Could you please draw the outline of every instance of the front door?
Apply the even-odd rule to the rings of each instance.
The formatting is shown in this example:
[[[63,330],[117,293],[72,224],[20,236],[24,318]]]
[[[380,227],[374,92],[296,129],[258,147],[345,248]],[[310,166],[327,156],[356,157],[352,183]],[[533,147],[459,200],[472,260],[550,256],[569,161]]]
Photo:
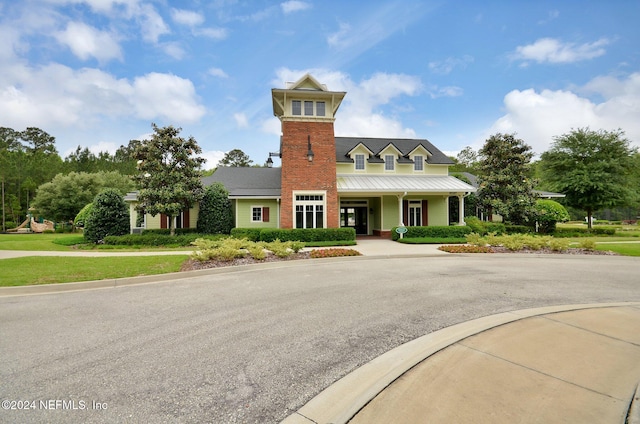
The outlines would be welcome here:
[[[340,210],[340,217],[341,227],[349,227],[354,228],[357,234],[367,234],[367,217],[368,207],[342,207]]]

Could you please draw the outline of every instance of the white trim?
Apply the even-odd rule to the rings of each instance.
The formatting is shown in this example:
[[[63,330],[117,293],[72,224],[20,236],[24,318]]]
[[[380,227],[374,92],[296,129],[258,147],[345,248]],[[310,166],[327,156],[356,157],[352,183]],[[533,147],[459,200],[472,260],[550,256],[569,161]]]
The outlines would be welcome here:
[[[292,206],[293,228],[297,228],[296,225],[296,206],[301,205],[317,205],[322,204],[323,208],[323,228],[327,228],[327,190],[292,190]],[[297,201],[296,198],[298,196],[305,196],[303,195],[318,196],[322,196],[322,201],[317,200],[303,201]],[[314,218],[315,221],[315,215]]]
[[[252,205],[250,206],[251,214],[251,222],[253,223],[257,223],[264,222],[264,205]],[[259,209],[260,211],[260,220],[254,220],[254,209]]]

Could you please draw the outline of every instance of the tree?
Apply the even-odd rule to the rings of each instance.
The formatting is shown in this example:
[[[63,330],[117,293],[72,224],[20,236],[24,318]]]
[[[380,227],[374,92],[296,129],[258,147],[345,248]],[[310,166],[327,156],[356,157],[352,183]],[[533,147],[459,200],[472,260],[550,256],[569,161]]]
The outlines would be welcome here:
[[[536,221],[538,224],[538,231],[547,234],[551,233],[555,230],[557,222],[561,222],[568,221],[570,218],[569,214],[563,205],[555,201],[546,199],[538,199],[536,202]]]
[[[109,235],[123,235],[128,234],[130,229],[129,212],[128,208],[121,193],[115,189],[104,189],[95,198],[85,223],[84,236],[89,242],[97,243]]]
[[[225,154],[222,160],[220,160],[219,165],[225,166],[238,167],[250,167],[253,162],[242,150],[238,149],[233,149]]]
[[[495,214],[502,215],[506,221],[516,224],[528,224],[535,215],[535,204],[536,196],[534,192],[535,181],[531,178],[530,161],[533,156],[531,149],[523,140],[515,138],[515,134],[502,134],[498,133],[489,137],[479,152],[480,159],[478,165],[479,174],[478,179],[479,190],[478,195],[479,204],[485,209],[489,217]]]
[[[228,192],[222,183],[217,182],[206,188],[205,192],[200,204],[197,226],[199,232],[213,234],[229,234],[234,226],[234,220],[231,203]]]
[[[205,159],[193,155],[201,153],[201,149],[194,138],[190,137],[186,140],[178,135],[182,129],[169,126],[161,128],[152,123],[154,133],[150,140],[144,140],[135,149],[134,156],[138,163],[138,173],[135,178],[139,188],[137,210],[142,213],[148,213],[154,216],[160,213],[170,217],[169,222],[170,234],[175,236],[175,219],[183,210],[191,207],[202,198],[203,192],[200,168]]]
[[[94,197],[104,188],[115,188],[122,196],[134,188],[130,177],[122,175],[116,172],[82,173],[72,172],[66,175],[60,174],[55,176],[51,182],[43,184],[38,188],[32,203],[41,216],[57,221],[71,221],[85,205],[93,201]]]
[[[580,128],[555,138],[551,148],[541,155],[541,168],[546,183],[551,190],[565,194],[567,205],[583,210],[587,213],[588,228],[591,229],[593,212],[601,208],[630,205],[637,201],[639,195],[637,185],[630,184],[636,177],[637,172],[634,168],[636,148],[632,148],[623,131],[594,131],[587,128]]]

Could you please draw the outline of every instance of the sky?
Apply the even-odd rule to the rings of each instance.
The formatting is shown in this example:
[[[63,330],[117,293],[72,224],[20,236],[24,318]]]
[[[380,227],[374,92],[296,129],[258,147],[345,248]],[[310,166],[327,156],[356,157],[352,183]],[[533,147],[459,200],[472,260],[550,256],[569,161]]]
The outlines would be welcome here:
[[[347,91],[334,123],[336,136],[424,138],[453,157],[467,145],[476,150],[494,133],[515,133],[538,155],[549,149],[555,138],[576,128],[622,130],[635,147],[640,145],[640,0],[532,1],[476,1],[211,0],[0,0],[0,126],[21,130],[36,126],[56,137],[56,146],[63,159],[78,147],[113,153],[120,145],[150,136],[152,123],[183,128],[180,136],[196,138],[210,169],[231,149],[241,149],[258,165],[279,148],[280,123],[272,111],[271,88],[283,88],[308,72],[332,91]]]

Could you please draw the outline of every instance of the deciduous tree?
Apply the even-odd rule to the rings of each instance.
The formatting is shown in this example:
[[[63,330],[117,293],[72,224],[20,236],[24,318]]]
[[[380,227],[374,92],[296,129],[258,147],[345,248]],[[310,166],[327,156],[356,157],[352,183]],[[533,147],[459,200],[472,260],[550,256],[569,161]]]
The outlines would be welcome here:
[[[206,188],[203,199],[200,204],[197,226],[199,232],[214,234],[229,234],[234,226],[234,220],[231,203],[228,192],[222,183],[217,182]]]
[[[250,167],[253,162],[242,150],[238,149],[233,149],[225,154],[222,160],[220,160],[219,165],[225,166],[238,167]]]
[[[103,189],[95,198],[89,212],[85,223],[84,236],[89,242],[97,243],[109,235],[123,235],[128,234],[130,229],[129,214],[129,210],[120,192],[115,189]]]
[[[587,215],[588,225],[591,229],[592,213],[600,208],[632,205],[639,198],[638,186],[633,184],[637,170],[634,169],[636,148],[631,147],[622,130],[612,131],[599,130],[595,131],[588,128],[580,128],[555,138],[551,148],[541,155],[541,167],[545,182],[550,189],[565,194],[567,205],[584,210]]]

